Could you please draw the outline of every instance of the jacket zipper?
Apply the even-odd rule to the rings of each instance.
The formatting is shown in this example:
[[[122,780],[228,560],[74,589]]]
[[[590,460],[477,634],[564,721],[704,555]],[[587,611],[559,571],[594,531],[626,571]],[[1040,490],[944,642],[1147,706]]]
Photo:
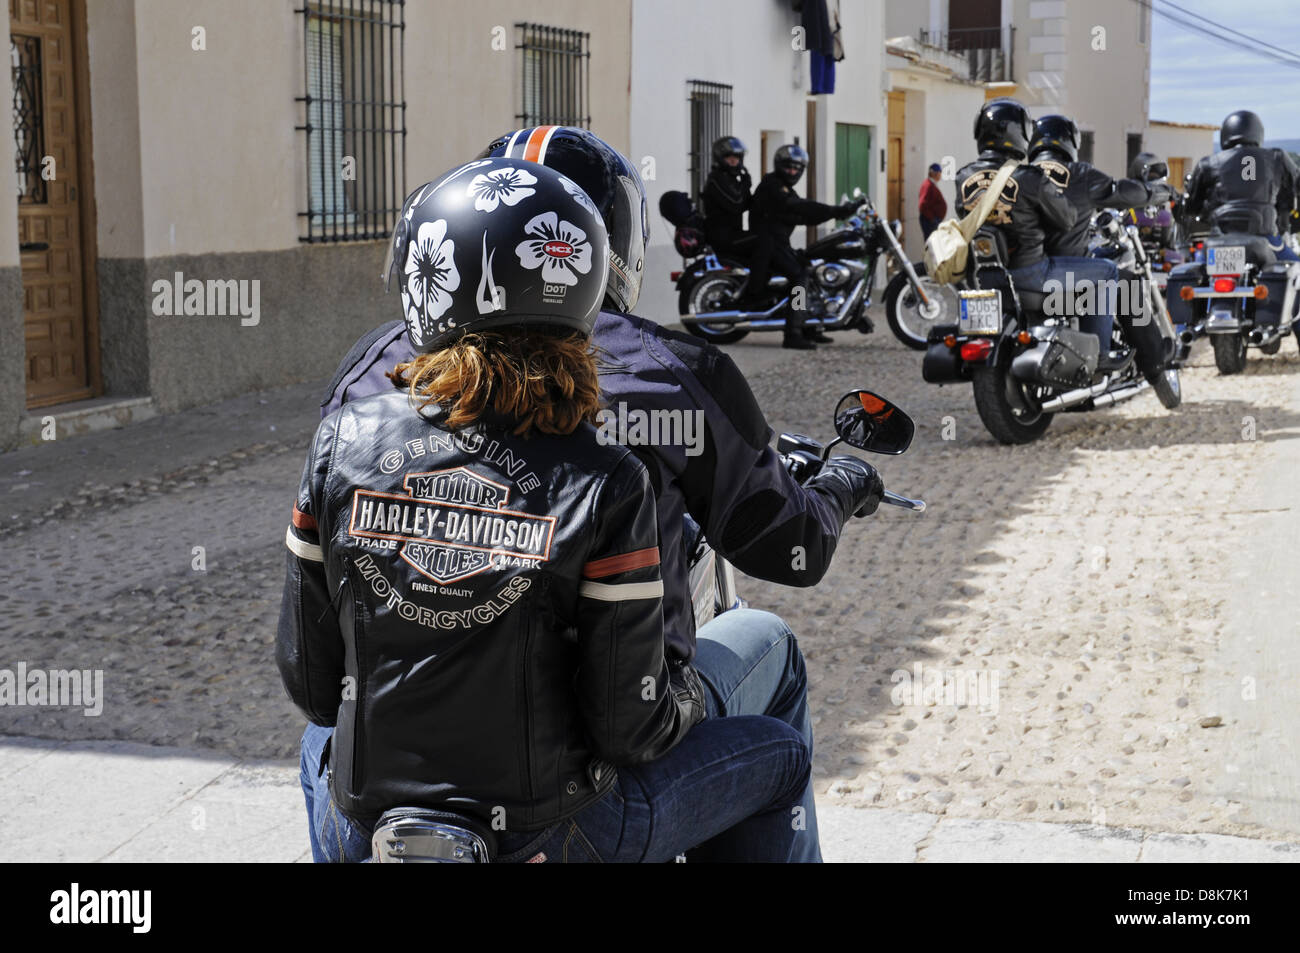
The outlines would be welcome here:
[[[351,583],[350,560],[345,557],[343,582],[348,588],[352,604],[353,622],[353,648],[355,655],[356,684],[353,705],[352,730],[352,746],[350,772],[350,792],[354,800],[360,796],[360,773],[359,769],[362,753],[362,715],[365,684],[364,680],[362,642],[364,630],[364,618],[363,607]]]

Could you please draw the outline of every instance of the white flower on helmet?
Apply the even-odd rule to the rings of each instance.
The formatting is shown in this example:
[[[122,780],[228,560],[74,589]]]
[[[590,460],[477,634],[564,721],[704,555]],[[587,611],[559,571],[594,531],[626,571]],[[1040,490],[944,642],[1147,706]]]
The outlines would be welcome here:
[[[567,177],[560,176],[559,179],[562,186],[575,200],[578,204],[588,211],[593,217],[600,218],[600,214],[585,191]]]
[[[535,190],[527,187],[536,183],[538,179],[526,170],[519,168],[502,168],[486,174],[481,173],[474,176],[466,190],[466,195],[475,197],[474,209],[489,212],[495,211],[500,202],[512,207],[526,197],[535,194]]]
[[[446,220],[440,220],[420,224],[416,238],[408,247],[403,294],[408,314],[408,323],[418,326],[425,334],[433,332],[435,322],[450,308],[453,301],[451,293],[460,286],[460,277],[454,262],[454,241],[446,236]]]
[[[541,269],[544,281],[558,284],[577,285],[579,274],[588,274],[592,263],[591,246],[584,231],[571,223],[559,219],[558,214],[552,211],[537,215],[526,224],[525,231],[532,237],[516,245],[516,253],[522,266],[529,269]]]

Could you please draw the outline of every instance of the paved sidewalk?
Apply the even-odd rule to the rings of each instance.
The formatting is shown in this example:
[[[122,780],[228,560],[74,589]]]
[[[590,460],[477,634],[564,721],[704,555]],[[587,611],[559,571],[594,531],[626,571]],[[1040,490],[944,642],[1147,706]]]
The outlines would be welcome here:
[[[299,862],[309,860],[297,764],[280,761],[240,761],[206,752],[119,742],[65,742],[9,737],[0,742],[0,861],[149,862]],[[818,804],[823,852],[828,862],[910,863],[915,862],[1300,862],[1300,845],[1218,835],[1148,833],[1139,829],[943,817],[939,815],[841,806],[829,797]]]

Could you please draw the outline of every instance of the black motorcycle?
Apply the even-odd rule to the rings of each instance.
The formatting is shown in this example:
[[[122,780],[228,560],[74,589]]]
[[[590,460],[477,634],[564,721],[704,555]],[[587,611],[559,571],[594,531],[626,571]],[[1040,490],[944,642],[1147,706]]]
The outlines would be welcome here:
[[[857,212],[842,227],[796,253],[809,268],[813,286],[805,290],[809,312],[804,326],[811,330],[827,331],[853,329],[865,334],[874,331],[874,324],[867,315],[879,260],[884,256],[893,261],[907,281],[920,288],[920,280],[898,244],[902,224],[881,219],[868,197],[855,189],[854,198],[860,200]],[[674,223],[678,226],[674,244],[687,262],[682,270],[670,273],[679,294],[679,318],[689,332],[719,345],[742,340],[750,331],[784,331],[788,309],[792,304],[794,290],[785,276],[773,275],[757,310],[738,310],[737,303],[745,292],[750,272],[748,265],[738,257],[717,254],[704,241],[698,226]]]
[[[496,834],[490,825],[479,818],[463,814],[409,806],[390,809],[380,817],[371,837],[373,863],[491,863],[496,855]],[[777,445],[783,465],[800,483],[816,475],[834,447],[842,442],[859,449],[885,454],[902,454],[911,443],[915,427],[909,416],[890,402],[869,391],[855,390],[845,395],[836,407],[834,420],[838,436],[824,447],[816,439],[796,434],[782,434]],[[732,569],[698,534],[687,538],[697,627],[709,621],[715,614],[744,604],[736,595]],[[925,511],[925,503],[886,491],[882,502],[919,512]]]
[[[1072,316],[1080,310],[1076,289],[1065,286],[1048,291],[1017,288],[1006,267],[1008,256],[1003,237],[996,229],[982,228],[971,242],[966,289],[959,291],[958,322],[932,329],[923,365],[923,379],[935,383],[971,381],[977,411],[987,430],[1002,444],[1026,444],[1044,434],[1056,412],[1097,410],[1131,398],[1152,387],[1165,408],[1174,409],[1181,401],[1179,367],[1186,357],[1187,346],[1180,346],[1135,226],[1122,226],[1116,212],[1099,213],[1094,227],[1101,241],[1094,253],[1115,259],[1127,299],[1114,326],[1111,349],[1127,353],[1122,365],[1109,371],[1099,371],[1100,345],[1094,334],[1081,332]]]

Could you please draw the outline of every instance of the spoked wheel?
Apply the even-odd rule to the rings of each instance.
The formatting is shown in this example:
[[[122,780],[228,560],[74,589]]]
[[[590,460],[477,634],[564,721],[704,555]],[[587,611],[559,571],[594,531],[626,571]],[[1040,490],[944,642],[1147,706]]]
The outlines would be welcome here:
[[[912,287],[905,273],[900,270],[887,285],[885,300],[887,319],[895,336],[908,347],[917,350],[926,350],[929,330],[936,325],[956,323],[958,295],[953,286],[940,284],[925,274],[923,263],[917,262],[913,266],[928,301],[923,302]]]
[[[695,284],[682,290],[679,295],[679,314],[703,314],[725,310],[733,310],[742,288],[742,280],[734,275],[719,274],[705,276]],[[734,343],[748,335],[749,329],[739,329],[729,322],[684,323],[686,330],[695,335],[716,344]]]
[[[993,437],[1001,443],[1010,445],[1031,443],[1041,437],[1050,424],[1054,414],[1042,411],[1041,402],[1050,394],[1047,389],[1016,380],[1006,367],[984,367],[974,370],[972,378],[975,403],[982,422]]]
[[[1240,333],[1230,334],[1211,334],[1211,341],[1214,352],[1216,366],[1221,374],[1228,375],[1239,373],[1244,369],[1246,362],[1247,345],[1245,335]]]
[[[1180,375],[1178,368],[1170,367],[1161,371],[1153,372],[1147,375],[1147,379],[1161,403],[1167,409],[1171,410],[1177,408],[1182,400]]]

